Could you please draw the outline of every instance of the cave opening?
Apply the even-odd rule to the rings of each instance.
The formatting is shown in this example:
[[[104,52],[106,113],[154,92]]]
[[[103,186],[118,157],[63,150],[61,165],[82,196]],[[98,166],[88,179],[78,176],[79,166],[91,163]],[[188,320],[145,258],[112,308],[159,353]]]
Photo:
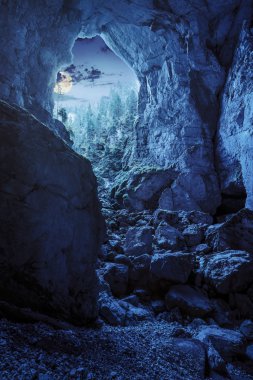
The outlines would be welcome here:
[[[60,120],[65,126],[69,133],[75,151],[90,160],[98,181],[100,193],[104,194],[110,188],[116,176],[124,167],[124,157],[132,147],[132,141],[134,137],[134,127],[137,117],[139,83],[134,70],[111,50],[99,35],[92,38],[77,38],[72,49],[72,63],[59,71],[54,89],[54,117]]]

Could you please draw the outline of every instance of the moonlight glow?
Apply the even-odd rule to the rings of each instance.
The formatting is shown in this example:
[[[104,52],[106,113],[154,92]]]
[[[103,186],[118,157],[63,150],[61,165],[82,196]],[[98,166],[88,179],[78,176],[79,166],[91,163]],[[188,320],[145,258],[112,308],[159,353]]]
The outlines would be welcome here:
[[[59,73],[59,77],[57,83],[56,83],[54,88],[54,92],[60,94],[65,94],[69,92],[71,90],[72,86],[72,79],[68,72],[62,71],[60,72]]]
[[[110,96],[111,90],[116,86],[120,85],[125,88],[130,88],[139,89],[137,77],[133,70],[107,46],[101,37],[97,36],[90,39],[82,39],[78,38],[75,42],[72,51],[73,61],[69,66],[62,68],[62,71],[58,73],[57,80],[57,84],[54,89],[55,97],[55,101],[57,104],[57,108],[62,107],[67,109],[70,107],[83,107],[85,103],[94,105],[99,103],[100,99],[105,96]],[[62,96],[58,96],[60,93]]]

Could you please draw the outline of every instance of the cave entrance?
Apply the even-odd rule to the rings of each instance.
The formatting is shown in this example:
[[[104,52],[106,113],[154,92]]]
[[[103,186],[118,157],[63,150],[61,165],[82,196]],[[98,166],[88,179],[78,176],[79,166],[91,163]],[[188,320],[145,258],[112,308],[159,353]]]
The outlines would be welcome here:
[[[138,80],[132,69],[111,50],[99,35],[93,38],[77,39],[72,49],[73,63],[57,73],[57,82],[54,89],[54,99],[55,103],[54,116],[63,122],[70,134],[74,150],[80,154],[88,158],[91,162],[100,187],[109,188],[118,173],[122,170],[125,154],[132,146],[134,126],[137,115],[137,98],[139,86]]]

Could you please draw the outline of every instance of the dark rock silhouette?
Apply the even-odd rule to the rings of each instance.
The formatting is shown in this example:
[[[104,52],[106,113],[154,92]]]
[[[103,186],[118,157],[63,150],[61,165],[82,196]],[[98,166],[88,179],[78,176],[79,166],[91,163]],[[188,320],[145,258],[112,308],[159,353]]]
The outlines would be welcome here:
[[[0,285],[1,297],[22,306],[27,306],[81,323],[95,318],[97,314],[97,290],[95,270],[96,258],[103,235],[103,222],[96,193],[96,180],[88,161],[78,156],[47,128],[26,111],[16,106],[12,106],[0,101],[0,157],[1,188],[0,207],[1,222],[0,233],[1,248],[0,255]]]

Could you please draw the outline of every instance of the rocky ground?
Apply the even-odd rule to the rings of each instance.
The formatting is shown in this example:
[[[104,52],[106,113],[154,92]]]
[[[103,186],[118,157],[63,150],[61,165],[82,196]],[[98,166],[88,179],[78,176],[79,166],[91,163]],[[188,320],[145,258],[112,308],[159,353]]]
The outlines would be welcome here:
[[[100,287],[99,304],[99,319],[94,326],[87,328],[56,324],[56,328],[43,323],[20,323],[1,319],[0,344],[1,348],[0,379],[90,379],[139,380],[143,379],[186,380],[210,379],[219,380],[225,379],[248,380],[253,379],[253,251],[252,247],[253,213],[245,208],[235,215],[215,220],[207,214],[200,212],[167,211],[163,210],[134,212],[118,208],[116,204],[105,203],[103,211],[108,222],[108,234],[106,243],[102,247],[97,267]]]
[[[220,375],[207,369],[206,360],[205,345],[195,337],[200,327],[211,331],[218,328],[214,325],[209,325],[202,321],[198,320],[183,325],[177,322],[159,321],[155,320],[148,322],[142,322],[134,326],[120,327],[102,326],[95,328],[73,328],[66,330],[55,330],[44,324],[20,324],[2,320],[0,324],[1,328],[0,342],[1,350],[0,374],[1,379],[25,380],[36,379],[44,380],[59,379],[119,380],[128,379],[142,380],[146,379],[183,380],[213,379],[218,380],[226,379],[243,380],[249,380],[253,378],[252,366],[248,360],[239,361],[235,358],[232,363],[226,364],[226,375]],[[228,355],[236,355],[238,351],[242,352],[242,335],[238,332],[232,332],[232,336],[228,333],[227,338],[223,337],[222,343]]]

